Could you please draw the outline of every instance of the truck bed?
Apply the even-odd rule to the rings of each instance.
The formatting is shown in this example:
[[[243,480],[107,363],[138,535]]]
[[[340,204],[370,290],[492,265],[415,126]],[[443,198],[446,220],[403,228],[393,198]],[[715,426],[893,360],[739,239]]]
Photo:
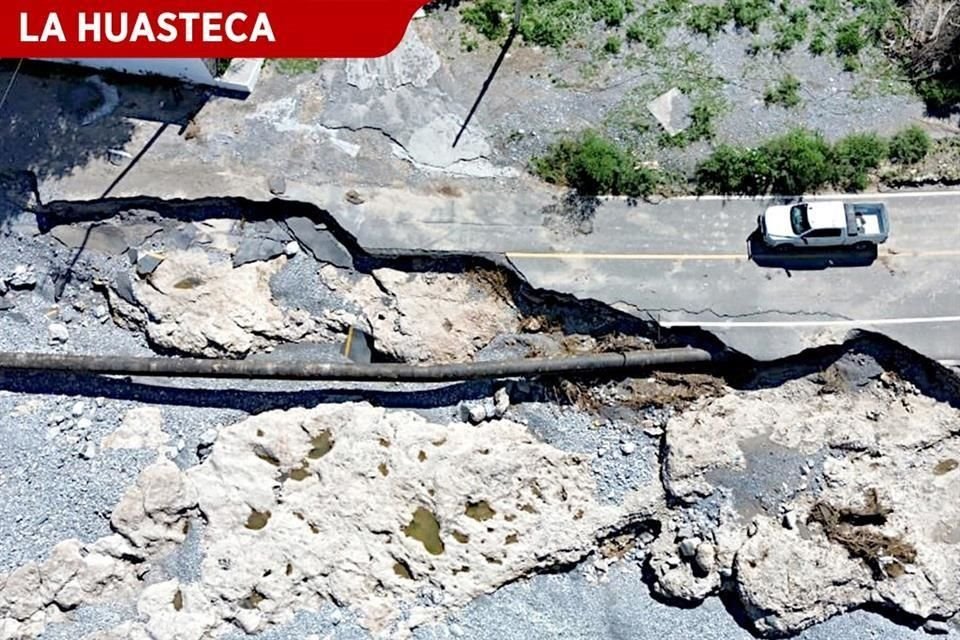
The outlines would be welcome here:
[[[878,237],[885,238],[888,231],[887,215],[885,206],[879,203],[845,204],[847,232],[850,237]]]

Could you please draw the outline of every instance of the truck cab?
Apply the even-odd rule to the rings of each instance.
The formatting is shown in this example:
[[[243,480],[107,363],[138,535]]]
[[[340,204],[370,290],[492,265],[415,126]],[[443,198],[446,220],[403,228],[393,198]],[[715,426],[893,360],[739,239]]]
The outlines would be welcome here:
[[[860,251],[885,243],[889,236],[889,220],[885,205],[881,203],[846,203],[839,201],[819,201],[815,202],[771,206],[757,219],[764,244],[774,249],[852,246]]]

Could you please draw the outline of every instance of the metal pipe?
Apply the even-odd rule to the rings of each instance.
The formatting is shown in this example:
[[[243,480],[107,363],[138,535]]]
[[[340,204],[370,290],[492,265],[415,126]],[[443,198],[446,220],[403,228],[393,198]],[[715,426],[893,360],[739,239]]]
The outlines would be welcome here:
[[[356,364],[258,360],[225,360],[182,358],[40,354],[34,353],[0,353],[0,371],[66,372],[104,375],[233,379],[271,379],[313,381],[436,382],[522,377],[546,374],[567,374],[617,370],[644,369],[710,362],[713,358],[708,351],[690,348],[593,354],[558,358],[539,358],[429,365],[413,365],[398,363]]]

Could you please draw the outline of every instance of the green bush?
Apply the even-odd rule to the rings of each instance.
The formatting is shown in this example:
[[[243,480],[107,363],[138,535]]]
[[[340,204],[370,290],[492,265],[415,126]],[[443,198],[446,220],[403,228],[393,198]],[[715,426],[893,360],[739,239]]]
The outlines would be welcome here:
[[[904,164],[914,164],[924,159],[929,152],[932,144],[929,134],[920,127],[913,125],[895,134],[889,144],[889,159],[894,162]]]
[[[773,86],[768,88],[764,96],[764,102],[768,107],[777,104],[787,108],[793,108],[799,106],[801,102],[799,91],[801,85],[799,80],[791,74],[787,74],[782,78]]]
[[[960,80],[944,76],[921,80],[917,84],[917,93],[924,101],[928,109],[934,112],[950,110],[960,106]]]
[[[659,176],[652,170],[636,166],[633,157],[618,145],[594,131],[587,131],[574,139],[562,140],[552,145],[545,155],[531,160],[532,171],[547,182],[571,187],[583,195],[625,195],[637,197],[650,194],[659,183]]]
[[[596,22],[603,22],[606,26],[615,27],[621,25],[633,8],[633,0],[525,0],[519,32],[526,43],[559,48],[580,32]],[[491,40],[503,39],[510,31],[515,9],[514,0],[475,0],[470,3],[465,3],[460,13],[464,22],[472,26],[481,34]]]
[[[604,45],[604,50],[607,54],[616,55],[620,53],[622,47],[622,43],[619,37],[615,36],[609,36]]]
[[[808,28],[808,12],[804,9],[798,9],[790,12],[786,17],[786,20],[777,24],[775,29],[777,34],[773,44],[774,50],[780,53],[784,53],[791,50],[798,44],[802,42],[806,36]]]
[[[811,54],[818,56],[825,54],[829,48],[828,36],[823,27],[818,27],[812,36],[810,40],[808,48]]]
[[[732,18],[735,25],[738,29],[746,28],[752,32],[756,33],[759,29],[762,22],[771,15],[771,4],[769,0],[727,0],[727,9]]]
[[[628,42],[637,43],[642,43],[649,48],[653,49],[662,45],[665,39],[665,29],[655,22],[645,18],[645,14],[631,23],[626,30],[626,37]]]
[[[591,16],[594,21],[602,21],[608,26],[620,26],[623,22],[627,14],[633,10],[633,4],[632,0],[593,0],[591,8]]]
[[[811,0],[810,4],[810,8],[812,12],[821,17],[828,19],[834,18],[839,15],[842,9],[839,0]]]
[[[662,45],[665,39],[667,30],[679,24],[681,20],[681,14],[688,0],[665,0],[654,5],[640,13],[638,17],[629,24],[626,31],[626,37],[629,42],[636,43],[642,43],[650,49],[654,49]]]
[[[720,32],[731,19],[730,11],[727,5],[698,4],[692,7],[689,15],[687,19],[687,26],[695,32],[703,34],[708,36],[712,36]]]
[[[803,129],[795,129],[785,134],[771,140],[762,145],[760,150],[766,157],[767,162],[771,169],[771,187],[774,193],[794,195],[816,190],[829,183],[833,177],[830,163],[831,149],[821,134]]]
[[[692,106],[690,113],[690,122],[684,130],[674,135],[664,134],[661,138],[661,144],[670,147],[683,148],[696,141],[713,139],[715,132],[715,121],[723,112],[726,107],[722,99],[716,96],[707,94],[698,97]]]
[[[727,195],[733,194],[758,195],[766,193],[769,188],[772,177],[772,172],[766,157],[760,150],[737,148],[724,143],[716,148],[712,154],[697,166],[695,177],[699,193],[711,192]]]
[[[833,148],[832,155],[834,175],[832,182],[838,187],[848,191],[861,191],[867,186],[869,172],[878,168],[888,152],[886,141],[875,133],[851,134],[837,142]]]
[[[321,59],[300,58],[295,58],[287,59],[280,58],[272,60],[273,67],[281,74],[289,76],[294,76],[308,74],[317,72],[322,61]]]
[[[866,41],[862,33],[859,22],[855,21],[851,21],[843,24],[837,29],[834,46],[837,55],[842,58],[853,57],[857,56],[866,45]]]
[[[512,12],[509,1],[503,0],[477,0],[469,5],[464,7],[461,13],[463,21],[474,28],[482,35],[491,40],[497,40],[507,36],[511,27],[510,19],[504,19],[504,15]]]

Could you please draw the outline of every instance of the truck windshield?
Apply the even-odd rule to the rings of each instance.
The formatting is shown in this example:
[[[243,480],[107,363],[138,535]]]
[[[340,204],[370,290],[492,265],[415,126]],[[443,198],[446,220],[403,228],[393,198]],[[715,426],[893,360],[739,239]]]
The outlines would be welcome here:
[[[807,215],[807,205],[796,205],[791,208],[790,215],[791,225],[793,230],[796,235],[800,236],[810,229],[810,226]]]

